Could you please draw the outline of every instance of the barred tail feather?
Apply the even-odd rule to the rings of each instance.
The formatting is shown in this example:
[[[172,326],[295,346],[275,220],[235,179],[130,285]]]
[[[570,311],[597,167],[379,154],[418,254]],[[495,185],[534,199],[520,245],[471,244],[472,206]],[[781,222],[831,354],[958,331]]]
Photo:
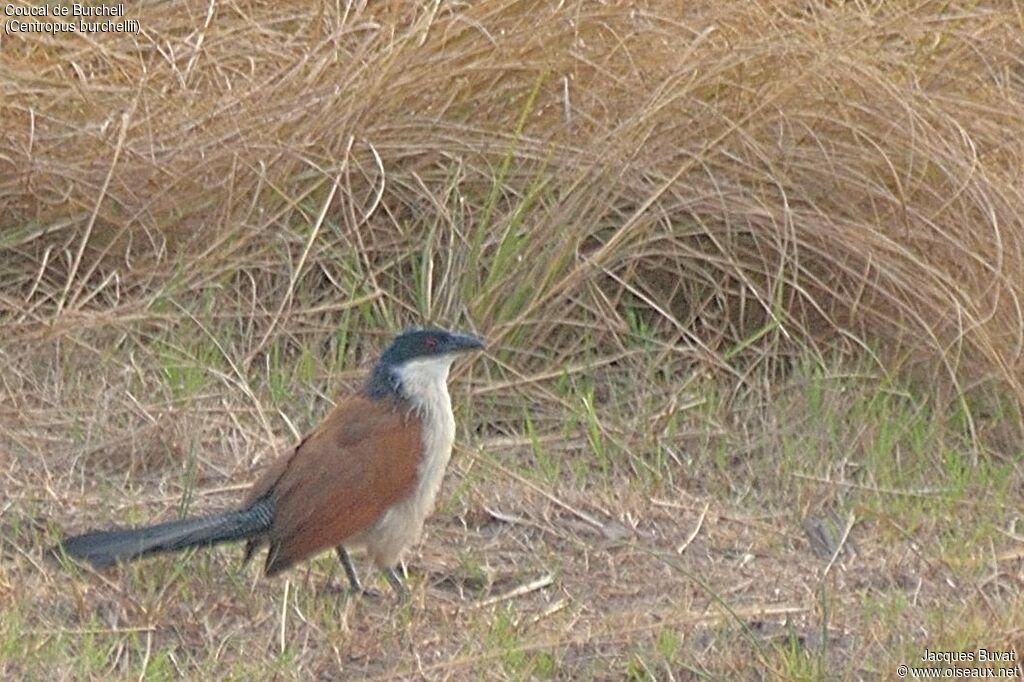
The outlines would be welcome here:
[[[245,509],[231,511],[204,517],[178,520],[140,528],[92,532],[66,539],[51,550],[57,555],[65,554],[71,558],[86,561],[98,568],[109,566],[120,561],[126,561],[157,553],[178,551],[195,546],[206,546],[232,541],[256,537],[269,530],[272,519],[272,508],[270,500],[264,499]]]

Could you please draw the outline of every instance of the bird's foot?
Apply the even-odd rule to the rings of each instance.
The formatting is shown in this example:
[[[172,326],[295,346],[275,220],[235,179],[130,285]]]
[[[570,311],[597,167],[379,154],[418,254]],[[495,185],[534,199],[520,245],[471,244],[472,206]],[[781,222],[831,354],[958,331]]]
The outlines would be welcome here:
[[[373,588],[361,586],[357,588],[349,588],[349,594],[355,597],[364,598],[377,602],[382,601],[386,596],[380,591]]]

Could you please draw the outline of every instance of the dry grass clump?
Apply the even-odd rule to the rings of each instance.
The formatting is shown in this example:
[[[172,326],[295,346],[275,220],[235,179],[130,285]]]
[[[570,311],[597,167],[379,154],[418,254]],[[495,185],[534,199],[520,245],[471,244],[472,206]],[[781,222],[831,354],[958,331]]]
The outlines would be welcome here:
[[[700,343],[714,354],[754,340],[815,342],[833,336],[942,363],[950,377],[967,383],[996,378],[1021,401],[1022,331],[1021,18],[997,4],[956,12],[942,5],[812,4],[788,9],[772,3],[574,3],[566,5],[496,1],[461,4],[358,3],[335,7],[273,3],[181,4],[138,10],[143,34],[6,40],[3,56],[3,236],[6,319],[49,325],[66,313],[141,314],[164,291],[189,298],[219,283],[218,300],[286,312],[301,287],[325,301],[385,291],[408,309],[402,319],[469,317],[493,334],[548,345],[586,325],[609,353],[629,335],[632,312],[655,324],[670,351]],[[285,328],[267,319],[257,338]],[[356,272],[338,274],[340,259]]]

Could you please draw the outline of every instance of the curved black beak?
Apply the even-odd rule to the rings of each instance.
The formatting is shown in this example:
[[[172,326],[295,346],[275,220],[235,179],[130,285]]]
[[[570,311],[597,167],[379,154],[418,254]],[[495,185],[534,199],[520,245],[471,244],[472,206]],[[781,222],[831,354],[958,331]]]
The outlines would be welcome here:
[[[445,342],[446,350],[453,353],[479,350],[484,348],[484,344],[481,339],[473,335],[456,333],[449,333]]]

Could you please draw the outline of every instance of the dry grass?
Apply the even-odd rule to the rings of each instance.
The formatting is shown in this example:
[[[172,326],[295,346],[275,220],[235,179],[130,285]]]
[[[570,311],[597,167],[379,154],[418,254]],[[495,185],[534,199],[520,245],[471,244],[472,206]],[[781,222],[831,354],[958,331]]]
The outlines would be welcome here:
[[[2,36],[0,62],[0,453],[6,497],[0,504],[0,673],[29,677],[333,677],[339,674],[447,678],[767,676],[812,679],[886,676],[924,648],[1022,648],[1021,446],[1024,399],[1024,13],[1008,3],[536,2],[484,0],[472,3],[172,3],[127,6],[141,34]],[[257,581],[227,550],[73,577],[41,562],[39,550],[63,531],[230,505],[242,483],[321,415],[334,394],[350,388],[392,329],[426,320],[481,330],[492,352],[454,380],[463,445],[426,541],[410,559],[415,598],[409,607],[348,601],[324,588],[339,577],[329,557],[280,581]],[[492,599],[548,575],[549,583],[508,599]]]

